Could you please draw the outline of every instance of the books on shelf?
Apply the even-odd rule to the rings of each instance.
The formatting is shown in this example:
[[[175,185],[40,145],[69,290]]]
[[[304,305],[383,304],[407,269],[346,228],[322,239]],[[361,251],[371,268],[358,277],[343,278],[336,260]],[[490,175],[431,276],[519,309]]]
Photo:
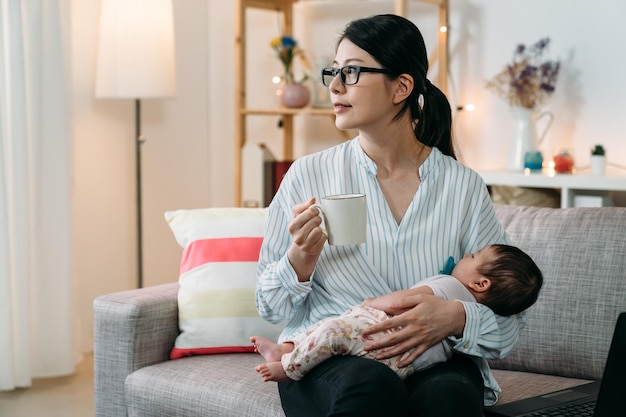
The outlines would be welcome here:
[[[293,162],[292,160],[284,161],[278,161],[264,144],[250,143],[249,141],[242,149],[242,192],[241,199],[243,207],[265,207],[269,205],[273,197],[276,193],[285,174]]]

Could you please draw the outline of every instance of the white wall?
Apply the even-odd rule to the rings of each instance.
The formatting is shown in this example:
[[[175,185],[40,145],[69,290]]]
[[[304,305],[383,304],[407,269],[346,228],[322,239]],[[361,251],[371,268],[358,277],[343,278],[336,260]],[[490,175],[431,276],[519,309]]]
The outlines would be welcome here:
[[[535,0],[513,1],[481,0],[466,1],[451,0],[452,15],[450,24],[452,71],[458,89],[452,98],[458,103],[473,102],[478,106],[474,113],[459,114],[457,118],[458,135],[468,164],[477,168],[503,168],[509,139],[512,135],[512,119],[505,101],[483,88],[484,81],[499,72],[510,59],[515,46],[520,43],[530,44],[545,36],[551,37],[550,57],[560,59],[562,66],[555,94],[545,108],[553,112],[555,120],[541,148],[545,157],[562,148],[573,150],[577,167],[589,166],[589,148],[598,143],[606,145],[608,161],[626,166],[626,143],[624,139],[625,107],[623,103],[626,87],[622,72],[626,58],[620,53],[626,34],[622,21],[626,13],[626,3],[620,0],[605,0],[598,2],[575,0],[559,0],[547,1]],[[610,172],[626,174],[626,171],[613,168]]]
[[[626,38],[626,27],[618,20],[626,15],[626,3],[621,0],[585,1],[577,0],[450,0],[451,99],[453,106],[473,102],[478,110],[455,115],[455,127],[463,159],[472,167],[480,169],[504,167],[513,123],[505,102],[484,89],[484,81],[504,67],[517,43],[531,43],[544,36],[552,37],[551,55],[562,59],[562,72],[555,96],[547,108],[555,113],[555,122],[546,139],[544,152],[560,147],[572,148],[579,166],[588,164],[588,149],[597,142],[606,146],[609,162],[626,165],[625,117],[622,101],[626,93],[626,83],[621,73],[626,61],[620,42]],[[234,75],[234,3],[221,0],[175,0],[178,95],[172,99],[143,101],[143,129],[149,141],[143,146],[144,261],[145,285],[176,281],[181,251],[163,219],[163,212],[170,209],[233,205]],[[93,88],[100,0],[73,0],[72,5],[72,50],[74,138],[74,241],[78,290],[83,315],[84,345],[87,350],[91,341],[91,303],[97,295],[135,287],[134,138],[134,108],[131,101],[93,99]],[[351,18],[393,10],[392,1],[338,0],[334,1],[302,0],[296,9],[296,36],[314,63],[333,55],[335,38]],[[248,59],[255,69],[248,79],[251,105],[271,105],[274,88],[268,80],[281,69],[268,44],[278,31],[273,13],[256,12],[249,14],[249,43],[254,43]],[[325,148],[342,140],[329,119],[304,117],[297,120],[296,156]],[[267,142],[274,154],[281,155],[277,118],[269,117],[250,121],[251,140]],[[413,3],[410,8],[411,17],[423,30],[430,50],[433,44],[434,14],[426,7]]]

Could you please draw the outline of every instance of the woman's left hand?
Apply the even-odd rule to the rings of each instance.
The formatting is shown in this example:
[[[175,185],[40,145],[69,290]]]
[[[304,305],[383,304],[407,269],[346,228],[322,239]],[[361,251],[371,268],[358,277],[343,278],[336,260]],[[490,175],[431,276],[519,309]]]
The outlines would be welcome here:
[[[390,314],[397,314],[398,310],[404,312],[372,326],[363,331],[362,336],[366,340],[365,351],[377,350],[376,359],[385,359],[411,352],[403,356],[398,363],[400,367],[409,365],[426,350],[451,335],[461,336],[465,325],[465,312],[462,303],[455,301],[449,301],[432,295],[419,294],[410,296],[393,299],[393,307],[375,306]],[[395,330],[375,340],[368,340],[369,336],[388,330]],[[367,304],[371,305],[373,300],[368,300]]]

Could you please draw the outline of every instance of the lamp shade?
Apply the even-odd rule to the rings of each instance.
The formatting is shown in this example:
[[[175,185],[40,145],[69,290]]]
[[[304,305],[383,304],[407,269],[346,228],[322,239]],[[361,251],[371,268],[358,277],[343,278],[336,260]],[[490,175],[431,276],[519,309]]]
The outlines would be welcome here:
[[[132,98],[137,99],[175,96],[176,91],[174,26],[172,0],[101,0],[101,8],[95,95],[99,98]]]

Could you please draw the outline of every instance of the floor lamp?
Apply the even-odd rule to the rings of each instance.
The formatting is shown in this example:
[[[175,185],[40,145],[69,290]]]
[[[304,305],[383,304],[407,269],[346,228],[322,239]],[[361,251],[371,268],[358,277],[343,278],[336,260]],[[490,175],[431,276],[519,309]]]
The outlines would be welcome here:
[[[100,28],[99,34],[95,94],[96,98],[134,99],[135,105],[136,220],[137,228],[137,287],[141,288],[143,283],[142,214],[141,175],[141,146],[144,140],[141,129],[141,99],[172,97],[176,92],[174,25],[172,0],[101,0]]]

